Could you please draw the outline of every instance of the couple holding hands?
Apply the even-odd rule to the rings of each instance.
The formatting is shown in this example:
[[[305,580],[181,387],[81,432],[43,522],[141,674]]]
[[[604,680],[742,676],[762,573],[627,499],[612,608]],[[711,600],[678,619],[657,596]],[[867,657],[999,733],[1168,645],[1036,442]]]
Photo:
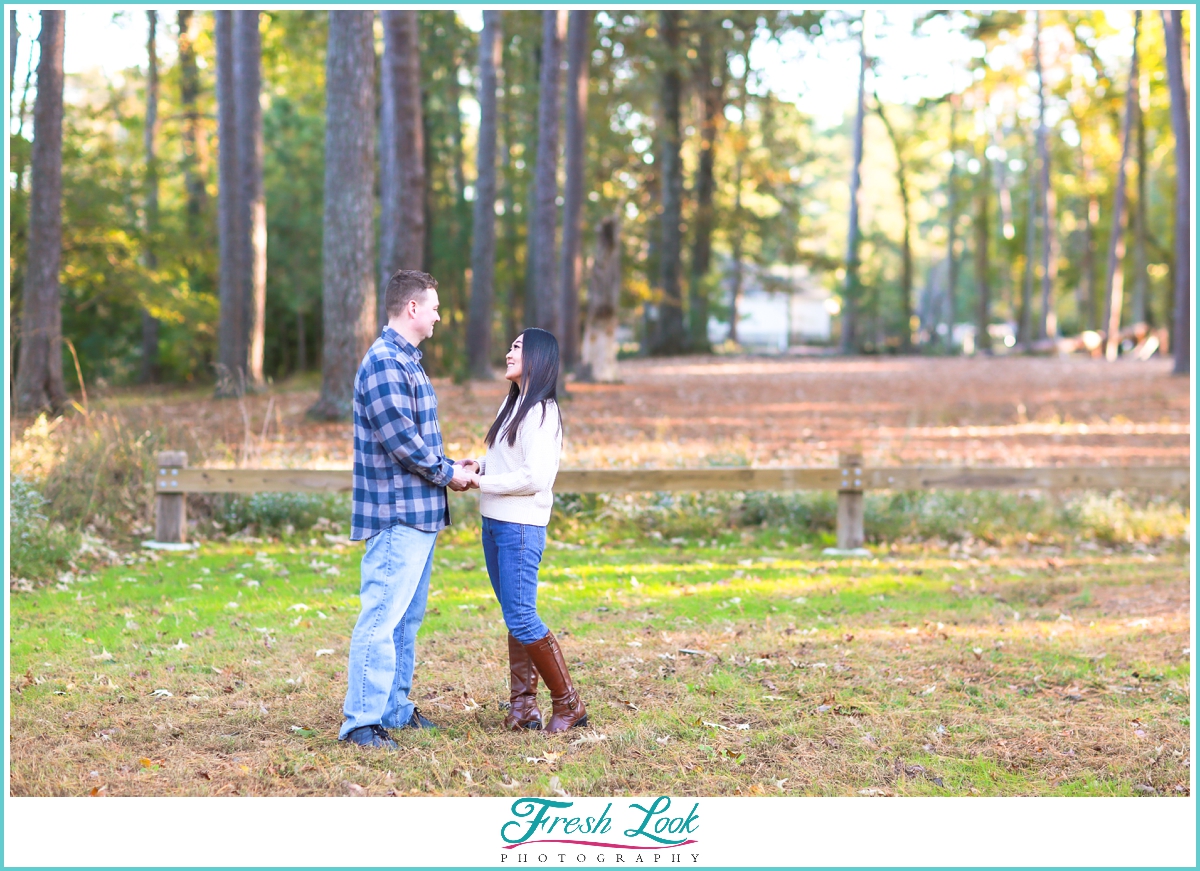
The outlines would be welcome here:
[[[485,438],[487,449],[484,459],[453,462],[444,456],[435,392],[420,362],[419,343],[430,336],[440,318],[436,279],[421,271],[399,270],[390,279],[384,295],[388,322],[365,356],[354,381],[354,447],[352,539],[367,541],[361,569],[361,611],[350,641],[347,691],[339,740],[366,746],[396,748],[387,728],[434,728],[409,699],[415,662],[415,641],[426,608],[437,533],[450,523],[446,486],[459,491],[477,488],[482,519],[482,544],[487,571],[508,629],[510,704],[503,727],[557,732],[587,724],[587,714],[570,677],[557,639],[536,613],[537,577],[553,502],[552,490],[562,448],[562,417],[555,398],[560,354],[554,334],[530,327],[514,340],[506,357],[506,378],[513,384]],[[552,712],[544,725],[536,700],[539,675],[551,693]]]

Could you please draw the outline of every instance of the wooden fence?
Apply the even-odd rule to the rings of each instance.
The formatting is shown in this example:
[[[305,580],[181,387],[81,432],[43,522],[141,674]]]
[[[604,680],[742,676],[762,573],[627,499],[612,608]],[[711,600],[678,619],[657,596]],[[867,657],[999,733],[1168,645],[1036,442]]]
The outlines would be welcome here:
[[[559,493],[593,493],[834,490],[838,492],[837,548],[848,550],[861,547],[864,541],[863,494],[866,490],[1027,489],[1140,489],[1186,493],[1190,486],[1190,466],[980,467],[864,467],[860,454],[841,454],[838,467],[808,468],[605,469],[590,470],[564,469],[559,471],[554,488]],[[160,452],[156,489],[156,537],[159,542],[186,541],[186,493],[351,492],[351,470],[257,469],[188,469],[186,452]]]

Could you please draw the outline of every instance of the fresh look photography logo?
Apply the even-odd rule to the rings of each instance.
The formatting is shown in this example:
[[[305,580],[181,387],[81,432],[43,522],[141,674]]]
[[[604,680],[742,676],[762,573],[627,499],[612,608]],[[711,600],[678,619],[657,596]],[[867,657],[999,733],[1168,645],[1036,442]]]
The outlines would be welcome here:
[[[700,853],[689,850],[698,842],[695,836],[699,828],[699,802],[674,804],[668,796],[661,796],[644,805],[635,801],[614,812],[614,802],[557,800],[544,798],[519,798],[511,805],[509,818],[499,828],[503,843],[500,862],[505,865],[586,864],[698,864]]]

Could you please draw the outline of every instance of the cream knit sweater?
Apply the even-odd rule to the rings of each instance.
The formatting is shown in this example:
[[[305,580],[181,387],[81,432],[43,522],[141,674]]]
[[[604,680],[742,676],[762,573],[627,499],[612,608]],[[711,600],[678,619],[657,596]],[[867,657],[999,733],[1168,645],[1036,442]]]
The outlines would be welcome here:
[[[480,483],[480,512],[484,517],[507,522],[546,527],[550,518],[553,501],[552,486],[558,470],[562,446],[562,433],[560,412],[555,401],[546,401],[543,421],[542,404],[536,404],[527,413],[518,430],[515,443],[510,447],[503,426],[495,442],[488,450],[482,464]]]

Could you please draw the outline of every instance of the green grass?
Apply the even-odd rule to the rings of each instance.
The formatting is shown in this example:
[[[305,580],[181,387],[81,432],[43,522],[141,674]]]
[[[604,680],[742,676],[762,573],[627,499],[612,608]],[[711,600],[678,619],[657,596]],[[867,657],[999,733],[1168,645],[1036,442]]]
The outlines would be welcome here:
[[[613,540],[548,548],[539,596],[541,614],[561,640],[594,728],[557,737],[500,732],[507,671],[503,626],[470,525],[446,533],[438,545],[433,590],[419,645],[414,698],[441,730],[397,733],[398,753],[366,752],[337,744],[349,635],[358,612],[358,546],[312,545],[312,534],[273,543],[209,543],[190,555],[141,553],[68,584],[51,585],[11,596],[11,735],[13,794],[301,794],[354,791],[430,794],[733,794],[1090,795],[1177,794],[1189,784],[1188,578],[1185,552],[1056,551],[1052,556],[1012,549],[980,558],[900,545],[874,559],[830,560],[815,546],[766,530],[710,533],[705,546]]]

